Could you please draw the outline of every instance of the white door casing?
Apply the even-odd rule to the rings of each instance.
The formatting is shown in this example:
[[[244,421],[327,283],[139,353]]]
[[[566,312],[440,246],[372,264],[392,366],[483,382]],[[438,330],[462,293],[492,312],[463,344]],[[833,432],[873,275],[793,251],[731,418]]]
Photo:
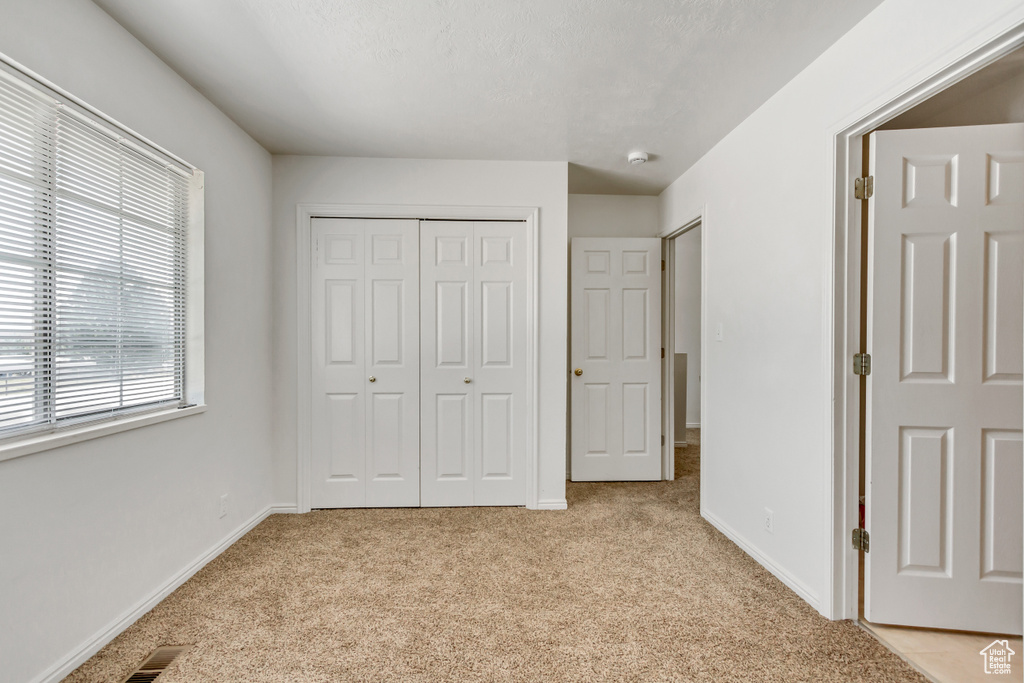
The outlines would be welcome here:
[[[871,135],[870,160],[876,190],[869,203],[868,342],[873,368],[867,379],[867,525],[871,543],[865,558],[865,617],[871,622],[1002,633],[1021,633],[1022,521],[1022,407],[1024,260],[1024,124],[877,132]]]
[[[311,391],[311,507],[397,507],[419,505],[419,293],[416,272],[419,255],[418,221],[412,220],[375,220],[316,218],[311,220]]]
[[[573,238],[571,248],[571,467],[572,481],[660,480],[662,475],[661,440],[661,312],[661,240],[656,238]]]
[[[424,221],[421,225],[421,362],[422,506],[459,505],[525,505],[527,493],[528,414],[527,321],[527,241],[523,222]]]

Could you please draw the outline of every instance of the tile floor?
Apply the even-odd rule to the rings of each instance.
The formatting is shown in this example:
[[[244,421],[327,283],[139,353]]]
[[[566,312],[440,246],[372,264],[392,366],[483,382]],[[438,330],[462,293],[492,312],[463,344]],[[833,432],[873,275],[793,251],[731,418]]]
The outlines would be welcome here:
[[[999,636],[987,634],[921,629],[874,624],[861,619],[861,625],[892,650],[900,655],[936,683],[1015,682],[1024,682],[1024,645],[1020,636]],[[979,652],[996,639],[1009,641],[1010,649],[1017,653],[1011,657],[1011,675],[993,675],[985,673],[983,657]]]

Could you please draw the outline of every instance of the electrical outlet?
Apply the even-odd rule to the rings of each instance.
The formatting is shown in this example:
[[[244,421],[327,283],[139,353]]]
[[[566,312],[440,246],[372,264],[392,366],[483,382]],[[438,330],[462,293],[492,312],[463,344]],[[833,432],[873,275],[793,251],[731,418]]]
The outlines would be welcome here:
[[[219,518],[222,518],[226,516],[228,511],[228,494],[226,493],[220,497],[219,510]]]
[[[772,534],[774,530],[773,511],[767,508],[764,508],[763,518],[763,522],[762,526],[766,532]]]

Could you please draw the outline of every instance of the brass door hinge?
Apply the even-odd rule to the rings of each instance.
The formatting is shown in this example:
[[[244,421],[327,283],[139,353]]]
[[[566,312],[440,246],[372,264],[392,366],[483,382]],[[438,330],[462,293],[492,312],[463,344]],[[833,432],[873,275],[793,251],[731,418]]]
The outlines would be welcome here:
[[[854,355],[854,371],[855,375],[862,375],[866,376],[871,374],[871,358],[870,354],[864,353],[859,353]]]
[[[852,544],[854,549],[861,550],[868,554],[870,545],[869,540],[869,534],[867,530],[862,528],[854,528],[852,534]]]
[[[854,194],[856,199],[862,200],[871,198],[873,196],[874,182],[873,176],[868,176],[855,179],[854,184]]]

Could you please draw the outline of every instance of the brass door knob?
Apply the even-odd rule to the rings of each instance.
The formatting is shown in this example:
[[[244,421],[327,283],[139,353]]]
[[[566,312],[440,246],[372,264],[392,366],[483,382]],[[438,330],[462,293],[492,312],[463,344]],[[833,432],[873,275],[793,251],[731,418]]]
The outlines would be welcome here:
[[[464,383],[468,384],[472,382],[471,378],[467,377],[464,378]]]
[[[371,376],[368,378],[371,383],[375,382],[376,380],[375,376]]]
[[[575,369],[574,374],[577,376],[582,376],[583,372],[584,371],[580,368],[576,368],[578,369]]]

